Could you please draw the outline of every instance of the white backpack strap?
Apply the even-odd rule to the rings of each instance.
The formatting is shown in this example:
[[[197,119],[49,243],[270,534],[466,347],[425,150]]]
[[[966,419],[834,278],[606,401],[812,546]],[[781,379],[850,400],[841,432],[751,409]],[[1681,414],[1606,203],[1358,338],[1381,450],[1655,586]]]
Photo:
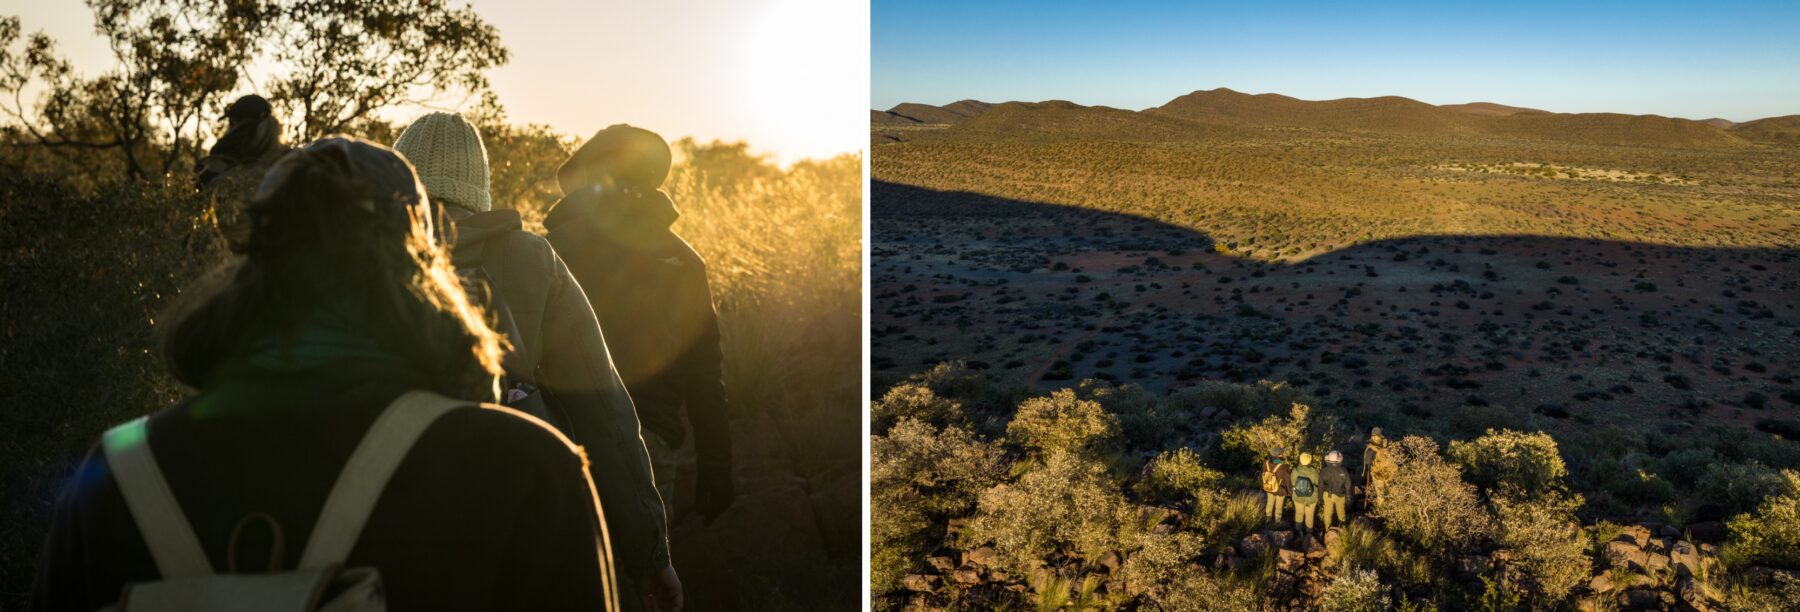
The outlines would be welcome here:
[[[165,580],[209,575],[214,572],[190,524],[180,508],[151,451],[147,436],[147,417],[141,417],[109,429],[102,437],[102,448],[115,481],[120,489],[127,507],[156,564],[161,577]]]
[[[350,457],[326,501],[300,561],[298,569],[311,569],[344,562],[357,541],[370,514],[393,473],[425,430],[440,416],[458,407],[476,405],[476,402],[449,399],[426,391],[411,391],[400,396],[379,415]]]

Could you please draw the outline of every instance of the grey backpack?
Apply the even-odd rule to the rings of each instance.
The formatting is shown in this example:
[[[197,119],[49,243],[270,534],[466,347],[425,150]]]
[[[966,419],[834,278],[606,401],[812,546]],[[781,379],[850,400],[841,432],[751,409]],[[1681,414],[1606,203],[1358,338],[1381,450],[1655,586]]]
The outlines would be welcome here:
[[[342,568],[391,475],[426,428],[439,417],[457,407],[473,404],[414,390],[399,397],[380,414],[348,460],[327,499],[296,569],[258,573],[236,573],[235,544],[237,533],[255,517],[270,522],[279,543],[279,528],[268,515],[252,514],[234,530],[229,573],[216,573],[157,465],[148,443],[145,417],[112,428],[103,436],[102,447],[128,508],[155,561],[162,580],[129,584],[112,610],[123,612],[189,611],[348,612],[384,612],[386,608],[382,582],[377,568]]]

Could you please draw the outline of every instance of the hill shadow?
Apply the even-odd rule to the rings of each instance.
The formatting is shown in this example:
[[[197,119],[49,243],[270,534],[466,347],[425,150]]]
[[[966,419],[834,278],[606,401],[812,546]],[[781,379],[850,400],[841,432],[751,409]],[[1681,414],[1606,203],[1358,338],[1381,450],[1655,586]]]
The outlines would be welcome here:
[[[1424,235],[1373,241],[1282,264],[1214,252],[1215,239],[1201,231],[1134,215],[876,181],[871,186],[871,366],[876,398],[886,386],[938,362],[961,359],[997,378],[1046,389],[1096,377],[1165,392],[1203,380],[1288,380],[1327,402],[1350,409],[1381,404],[1422,419],[1471,412],[1508,412],[1588,420],[1633,413],[1677,429],[1705,419],[1755,426],[1764,419],[1793,419],[1800,401],[1800,298],[1800,252],[1793,249],[1684,247],[1624,241],[1523,235]]]

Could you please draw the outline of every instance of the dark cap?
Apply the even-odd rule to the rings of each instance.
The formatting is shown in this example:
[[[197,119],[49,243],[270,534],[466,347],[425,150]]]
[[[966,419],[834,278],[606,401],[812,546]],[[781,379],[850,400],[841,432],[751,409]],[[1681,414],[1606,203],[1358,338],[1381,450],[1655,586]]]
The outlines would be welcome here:
[[[222,118],[234,124],[267,116],[272,115],[272,106],[268,100],[259,95],[249,94],[239,98],[227,107]]]
[[[654,132],[625,124],[617,124],[601,130],[577,149],[557,170],[557,179],[565,195],[591,185],[602,175],[610,177],[616,187],[639,190],[659,189],[668,176],[672,160],[672,152],[666,141]]]

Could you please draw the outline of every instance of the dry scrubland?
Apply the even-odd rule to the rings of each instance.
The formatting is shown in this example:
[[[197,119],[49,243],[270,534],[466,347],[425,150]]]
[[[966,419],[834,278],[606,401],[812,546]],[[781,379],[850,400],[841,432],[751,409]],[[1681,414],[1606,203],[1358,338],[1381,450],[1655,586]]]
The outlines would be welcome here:
[[[707,258],[720,311],[736,446],[739,501],[710,528],[691,518],[672,533],[678,565],[697,609],[847,606],[856,601],[859,498],[856,398],[860,395],[860,158],[847,156],[781,169],[746,153],[743,145],[679,143],[686,162],[677,167],[666,187],[684,215],[675,227]],[[186,190],[186,175],[147,183],[109,182],[105,160],[90,159],[93,174],[76,174],[82,160],[9,141],[0,191],[0,367],[7,392],[0,415],[0,512],[0,610],[23,607],[54,496],[102,428],[177,401],[185,392],[165,376],[154,353],[157,314],[193,279],[220,261],[221,253],[202,204]],[[518,205],[529,219],[539,219],[554,199],[553,169],[574,143],[542,129],[483,125],[495,168],[496,203]],[[371,138],[392,141],[390,125],[364,130]]]
[[[1360,609],[1669,608],[1791,609],[1800,603],[1800,533],[1793,528],[1800,474],[1800,155],[1787,117],[1730,126],[1628,115],[1560,115],[1495,106],[1435,107],[1397,98],[1310,103],[1275,97],[1201,91],[1145,113],[1052,102],[967,105],[938,122],[912,120],[920,108],[873,113],[871,279],[875,435],[872,479],[877,600],[885,605],[1175,609],[1290,608]],[[1370,425],[1407,438],[1403,509],[1315,543],[1259,525],[1253,456],[1279,438],[1288,449],[1339,447],[1354,465]]]

